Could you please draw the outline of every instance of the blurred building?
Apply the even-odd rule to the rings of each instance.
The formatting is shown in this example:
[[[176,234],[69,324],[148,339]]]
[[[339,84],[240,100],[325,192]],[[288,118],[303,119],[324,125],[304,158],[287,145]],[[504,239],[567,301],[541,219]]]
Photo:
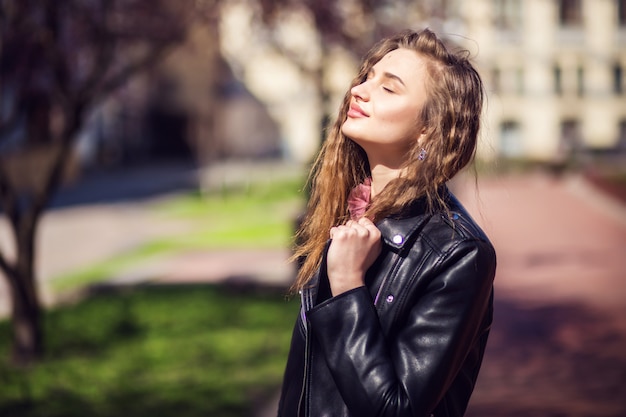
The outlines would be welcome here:
[[[235,78],[217,50],[218,36],[213,27],[200,23],[191,27],[186,41],[176,47],[157,65],[134,77],[94,111],[81,135],[78,146],[79,158],[84,166],[114,166],[171,161],[193,161],[202,166],[209,165],[216,160],[277,158],[283,156],[282,138],[276,123],[269,115],[265,105],[249,92],[244,84]]]
[[[203,163],[217,159],[280,157],[308,163],[319,148],[325,114],[333,115],[358,65],[360,56],[346,45],[326,49],[309,11],[299,8],[284,11],[279,24],[272,33],[255,13],[254,0],[224,3],[218,24],[193,27],[187,42],[176,49],[165,62],[147,76],[139,77],[113,98],[85,134],[100,147],[99,153],[107,158],[133,161],[138,157],[191,152]],[[626,0],[434,0],[414,1],[404,0],[392,3],[381,2],[372,19],[370,31],[374,31],[376,19],[392,20],[393,27],[418,29],[429,27],[468,49],[484,80],[488,95],[483,133],[478,155],[488,158],[527,159],[560,165],[589,152],[626,154]]]
[[[490,140],[492,149],[486,149],[504,158],[521,158],[560,163],[582,152],[626,151],[626,84],[624,80],[624,70],[626,66],[626,0],[469,0],[458,3],[465,34],[471,41],[464,42],[474,54],[488,92],[486,134]]]

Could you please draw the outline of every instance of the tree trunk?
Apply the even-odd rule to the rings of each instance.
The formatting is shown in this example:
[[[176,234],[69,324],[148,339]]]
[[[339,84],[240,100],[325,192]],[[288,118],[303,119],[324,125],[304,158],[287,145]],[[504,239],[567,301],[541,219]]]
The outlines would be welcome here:
[[[12,361],[17,365],[24,366],[32,363],[40,359],[43,353],[43,333],[41,325],[41,309],[39,303],[34,277],[18,276],[16,280],[11,282],[11,291],[13,305],[12,312],[12,328],[13,336]]]
[[[41,307],[39,301],[37,282],[34,271],[35,257],[35,234],[38,221],[38,216],[18,225],[13,225],[15,234],[15,242],[17,249],[17,258],[15,264],[9,266],[8,270],[3,271],[7,274],[11,294],[12,306],[12,331],[13,335],[12,360],[16,365],[24,366],[34,362],[41,358],[43,351],[43,332],[41,324]]]

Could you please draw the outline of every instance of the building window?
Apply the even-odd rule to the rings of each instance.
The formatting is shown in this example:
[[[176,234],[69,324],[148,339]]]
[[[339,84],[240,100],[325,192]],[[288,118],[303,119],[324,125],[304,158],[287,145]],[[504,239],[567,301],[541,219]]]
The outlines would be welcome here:
[[[493,93],[507,95],[523,95],[525,89],[523,68],[507,68],[501,69],[496,67],[492,69],[490,83]]]
[[[491,76],[492,80],[492,85],[493,93],[500,93],[501,91],[501,72],[499,68],[493,68]]]
[[[554,90],[555,94],[560,95],[564,94],[563,93],[562,76],[562,71],[560,67],[556,65],[553,69]]]
[[[524,73],[523,68],[518,68],[515,73],[516,75],[516,90],[518,95],[523,95],[525,90],[524,77]]]
[[[584,95],[584,68],[582,67],[578,67],[577,70],[577,93],[580,98]]]
[[[559,146],[559,152],[562,157],[568,158],[580,153],[582,149],[582,140],[580,130],[580,125],[577,119],[568,119],[561,122],[561,134]]]
[[[494,20],[495,27],[501,30],[516,30],[520,28],[521,24],[521,0],[493,0]]]
[[[523,148],[519,123],[515,121],[503,121],[500,126],[500,150],[499,148],[500,155],[506,158],[517,158],[523,156]]]
[[[581,0],[559,0],[559,22],[561,26],[566,27],[576,27],[582,25],[582,4]]]
[[[619,123],[619,129],[618,136],[619,134],[618,140],[616,146],[617,150],[621,152],[626,152],[626,119],[622,119]]]
[[[623,94],[624,90],[623,85],[623,68],[620,63],[616,63],[613,69],[614,89],[614,93],[618,95],[619,95]]]
[[[626,27],[626,0],[616,0],[617,6],[617,15],[618,25],[623,28]]]

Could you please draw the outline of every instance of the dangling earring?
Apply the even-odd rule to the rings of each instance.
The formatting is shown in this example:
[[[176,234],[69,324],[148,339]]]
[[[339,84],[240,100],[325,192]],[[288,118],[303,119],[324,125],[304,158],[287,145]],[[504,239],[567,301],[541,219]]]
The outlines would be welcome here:
[[[422,161],[426,158],[427,152],[424,148],[421,148],[421,149],[418,155],[418,159],[421,161]]]

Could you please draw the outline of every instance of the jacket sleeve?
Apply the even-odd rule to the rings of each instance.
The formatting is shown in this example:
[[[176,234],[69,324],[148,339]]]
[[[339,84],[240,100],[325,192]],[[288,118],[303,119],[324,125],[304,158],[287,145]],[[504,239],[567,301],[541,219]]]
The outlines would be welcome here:
[[[310,310],[307,315],[313,334],[320,346],[334,380],[351,414],[355,416],[426,416],[430,415],[454,380],[478,338],[491,295],[493,278],[495,273],[495,251],[487,241],[462,241],[439,257],[439,264],[434,266],[435,274],[422,294],[413,298],[413,305],[409,305],[407,319],[393,340],[387,340],[382,330],[372,298],[367,288],[360,287],[332,298]]]

